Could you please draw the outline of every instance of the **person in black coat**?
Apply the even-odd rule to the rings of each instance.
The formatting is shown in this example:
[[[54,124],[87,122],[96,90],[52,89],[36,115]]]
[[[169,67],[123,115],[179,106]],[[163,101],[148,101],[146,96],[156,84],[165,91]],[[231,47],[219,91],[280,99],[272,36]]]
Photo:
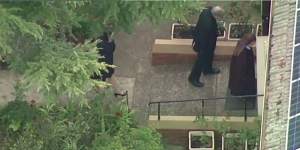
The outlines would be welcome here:
[[[103,62],[103,60],[106,64],[113,65],[113,57],[115,50],[116,45],[115,44],[114,40],[113,40],[110,38],[111,34],[112,33],[106,32],[105,31],[101,37],[101,43],[100,41],[97,45],[97,48],[99,48],[99,52],[100,56],[102,56],[105,58],[101,58],[100,57],[99,62]],[[105,81],[106,81],[107,78],[111,78],[115,70],[111,67],[108,67],[108,72],[104,71],[101,71],[102,76],[101,77],[102,80]]]
[[[100,37],[100,41],[101,42],[97,43],[98,52],[101,57],[101,58],[98,59],[98,62],[105,62],[106,64],[113,65],[113,56],[115,49],[115,42],[110,37],[111,33],[109,32],[104,32]],[[98,75],[94,74],[93,79],[95,79],[105,81],[109,78],[111,78],[114,72],[114,68],[110,67],[107,68],[108,71],[101,70],[101,75]]]
[[[101,58],[98,59],[99,62],[104,62],[109,65],[113,65],[114,63],[114,54],[116,46],[116,45],[113,39],[112,38],[112,32],[104,32],[100,37],[100,41],[101,42],[97,43],[98,52],[101,57]],[[101,75],[96,75],[96,74],[92,77],[95,79],[109,82],[112,86],[115,91],[115,95],[119,95],[124,96],[126,93],[126,91],[122,90],[117,90],[119,89],[116,82],[114,75],[115,69],[112,67],[107,67],[107,71],[103,70],[101,70]]]
[[[214,6],[216,7],[210,7],[202,11],[197,22],[193,37],[193,48],[197,53],[197,59],[195,63],[189,76],[189,82],[193,85],[197,87],[201,87],[205,85],[199,81],[202,72],[205,74],[216,74],[220,72],[220,70],[216,68],[213,68],[212,64],[214,55],[214,52],[216,45],[218,30],[216,18],[221,16],[224,12],[222,8],[218,6]]]

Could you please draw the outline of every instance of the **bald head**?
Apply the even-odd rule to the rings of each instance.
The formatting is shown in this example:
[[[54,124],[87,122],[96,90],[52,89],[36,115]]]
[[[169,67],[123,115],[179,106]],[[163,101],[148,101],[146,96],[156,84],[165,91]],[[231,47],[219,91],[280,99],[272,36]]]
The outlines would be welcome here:
[[[215,18],[217,18],[222,17],[224,13],[224,9],[222,7],[218,6],[214,6],[211,10],[211,12]]]

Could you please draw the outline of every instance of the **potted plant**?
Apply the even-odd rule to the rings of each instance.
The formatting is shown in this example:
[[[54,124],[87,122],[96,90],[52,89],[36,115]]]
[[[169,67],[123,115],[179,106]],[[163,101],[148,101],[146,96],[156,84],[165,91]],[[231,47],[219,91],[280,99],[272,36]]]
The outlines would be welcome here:
[[[255,140],[246,140],[246,143],[245,143],[247,147],[247,150],[258,150],[258,142]]]
[[[175,39],[191,39],[193,38],[193,34],[195,26],[194,24],[187,24],[173,23],[172,26],[172,37],[170,38]]]
[[[245,142],[241,137],[240,133],[227,133],[223,136],[222,137],[222,150],[241,150],[245,149]]]
[[[212,131],[190,131],[189,134],[189,150],[213,150],[214,148],[214,132]]]
[[[259,137],[260,133],[259,129],[255,128],[251,129],[249,128],[245,128],[240,131],[241,135],[241,140],[242,138],[245,142],[247,149],[248,150],[256,150],[258,149]]]
[[[258,118],[256,119],[255,120],[255,126],[251,128],[247,127],[243,128],[240,130],[241,136],[241,137],[245,142],[246,140],[246,144],[247,150],[258,150],[260,138],[260,128],[261,122]]]

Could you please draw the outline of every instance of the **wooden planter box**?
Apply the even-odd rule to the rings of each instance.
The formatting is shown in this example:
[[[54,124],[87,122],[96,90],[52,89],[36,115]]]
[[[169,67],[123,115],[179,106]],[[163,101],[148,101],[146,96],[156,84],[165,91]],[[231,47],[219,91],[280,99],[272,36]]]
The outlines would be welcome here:
[[[171,39],[156,39],[154,44],[152,48],[152,65],[175,64],[195,63],[197,56],[196,52],[192,48],[193,35],[195,24],[187,24],[173,23],[172,28]],[[216,44],[215,55],[214,60],[229,60],[231,57],[236,45],[238,40],[240,39],[244,32],[256,32],[257,36],[261,34],[261,25],[250,24],[240,23],[230,23],[228,31],[220,31],[219,33],[218,40]],[[222,21],[218,21],[219,28],[226,28],[226,24]]]
[[[238,133],[229,133],[225,134],[225,138],[223,135],[222,137],[222,150],[258,150],[258,145],[257,143],[253,144],[254,143],[248,143],[247,139],[246,141],[242,141],[240,138],[240,134]]]
[[[254,26],[256,26],[252,24],[238,23],[230,23],[229,26],[228,40],[238,40],[242,37],[244,33],[253,33],[254,31]]]
[[[246,142],[242,141],[241,142],[240,135],[239,133],[228,133],[226,134],[224,135],[226,136],[222,136],[222,150],[244,150],[246,148],[245,143]]]
[[[214,150],[214,132],[212,131],[190,131],[189,134],[189,150]]]
[[[195,28],[195,24],[186,24],[188,25],[178,23],[174,23],[172,24],[171,35],[171,39],[192,39],[193,37],[193,33]]]
[[[152,48],[152,65],[174,64],[194,63],[197,57],[196,52],[193,50],[192,45],[192,39],[175,39],[171,40],[161,39],[156,39],[154,44]],[[237,41],[217,41],[214,60],[229,60],[231,57],[234,49],[236,45]]]
[[[187,24],[173,23],[172,26],[171,35],[171,39],[193,39],[193,35],[195,28],[196,25],[194,24]],[[226,25],[224,21],[218,21],[218,29],[219,27],[218,34],[218,39],[224,39],[226,38],[226,34],[225,25]]]

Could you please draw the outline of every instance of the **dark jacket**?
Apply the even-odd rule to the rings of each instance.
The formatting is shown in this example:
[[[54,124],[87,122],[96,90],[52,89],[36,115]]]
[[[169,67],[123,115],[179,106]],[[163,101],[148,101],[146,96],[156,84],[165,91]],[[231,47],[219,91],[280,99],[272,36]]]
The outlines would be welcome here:
[[[100,58],[99,61],[99,62],[103,62],[103,61],[107,63],[108,64],[112,65],[113,63],[113,56],[115,49],[115,45],[114,41],[110,42],[106,41],[101,41],[101,42],[97,44],[97,48],[99,48],[99,54],[102,56],[104,56],[104,58]]]
[[[200,15],[194,32],[193,39],[193,47],[196,52],[203,51],[213,51],[215,48],[216,43],[217,39],[217,35],[218,31],[217,24],[216,20],[211,12],[211,9],[209,8],[203,10]]]
[[[97,44],[98,52],[101,57],[103,56],[105,58],[100,58],[99,57],[98,62],[105,62],[106,64],[113,65],[113,56],[115,49],[115,45],[114,41],[110,42],[106,41],[101,41],[101,42]],[[107,69],[108,71],[101,70],[101,76],[96,74],[94,74],[92,78],[104,81],[107,79],[105,78],[111,78],[114,72],[114,68],[108,67]]]
[[[245,47],[243,51],[237,56],[232,56],[230,67],[229,82],[229,88],[231,92],[232,95],[256,95],[257,91],[257,84],[255,76],[255,57],[253,53],[252,49],[253,48]]]

